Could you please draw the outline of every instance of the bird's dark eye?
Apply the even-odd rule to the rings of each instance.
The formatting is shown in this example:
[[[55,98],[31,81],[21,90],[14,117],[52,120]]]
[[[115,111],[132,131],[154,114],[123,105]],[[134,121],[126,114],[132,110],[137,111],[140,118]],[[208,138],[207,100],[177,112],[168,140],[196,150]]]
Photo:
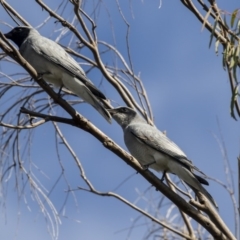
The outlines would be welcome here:
[[[17,32],[21,32],[23,30],[20,28],[16,28],[12,31]]]
[[[122,108],[122,112],[124,113],[128,112],[128,109],[126,108]]]

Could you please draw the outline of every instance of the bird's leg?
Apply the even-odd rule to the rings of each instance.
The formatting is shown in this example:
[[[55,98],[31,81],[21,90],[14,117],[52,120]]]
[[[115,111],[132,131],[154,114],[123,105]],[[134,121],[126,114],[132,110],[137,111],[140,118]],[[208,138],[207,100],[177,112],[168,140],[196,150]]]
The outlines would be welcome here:
[[[61,97],[61,92],[63,87],[63,83],[60,87],[60,88],[57,94],[58,94],[58,97]]]
[[[153,161],[149,163],[141,165],[145,168],[143,169],[147,170],[149,167],[149,166],[156,163],[155,159],[154,161]]]
[[[162,178],[160,180],[163,182],[165,178],[166,174],[166,170],[164,170],[163,173]]]

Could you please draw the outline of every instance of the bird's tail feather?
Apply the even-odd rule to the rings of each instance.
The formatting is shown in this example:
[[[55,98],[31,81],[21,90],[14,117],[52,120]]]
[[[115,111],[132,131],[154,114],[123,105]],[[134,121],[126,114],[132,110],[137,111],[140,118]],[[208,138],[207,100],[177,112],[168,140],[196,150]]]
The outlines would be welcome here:
[[[97,99],[96,98],[95,103],[94,105],[90,104],[106,119],[109,123],[111,123],[111,116],[107,110],[99,103]]]
[[[207,181],[203,178],[193,173],[193,174],[201,184],[208,185],[209,185],[208,181]]]
[[[68,78],[63,78],[63,83],[65,87],[66,87],[74,93],[81,98],[86,102],[93,106],[110,124],[111,122],[111,118],[112,118],[110,114],[102,105],[98,99],[90,90],[86,85],[77,80],[77,81],[73,78],[69,80]]]
[[[195,192],[195,190],[199,191],[206,196],[213,205],[218,209],[218,207],[212,196],[210,194],[201,184],[201,182],[202,178],[193,174],[192,172],[187,169],[183,166],[179,167],[177,167],[174,172],[175,172],[175,174],[188,184]]]
[[[218,209],[218,205],[217,204],[209,192],[200,184],[199,184],[201,189],[200,192],[204,194],[216,208],[217,209]]]
[[[110,124],[112,118],[109,112],[104,108],[100,102],[100,100],[96,99],[98,98],[94,96],[90,90],[86,89],[85,91],[87,91],[84,93],[88,93],[86,98],[85,95],[79,96],[82,98],[87,102],[93,106]],[[87,99],[84,99],[85,98]]]

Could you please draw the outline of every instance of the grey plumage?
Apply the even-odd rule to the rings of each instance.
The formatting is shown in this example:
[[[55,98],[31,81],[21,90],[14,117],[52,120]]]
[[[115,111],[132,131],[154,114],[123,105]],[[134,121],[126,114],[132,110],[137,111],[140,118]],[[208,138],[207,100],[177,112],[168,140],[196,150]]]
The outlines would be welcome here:
[[[213,204],[216,208],[217,205],[213,198],[201,184],[209,185],[207,181],[193,172],[194,170],[204,175],[198,168],[193,165],[193,164],[179,147],[155,127],[150,125],[133,109],[126,107],[120,107],[113,109],[108,109],[112,116],[122,128],[124,133],[124,140],[127,147],[130,152],[142,165],[147,166],[157,171],[168,172],[175,174],[184,181],[195,191],[199,191],[205,195]]]
[[[43,79],[57,87],[61,88],[63,86],[67,88],[94,107],[107,121],[111,123],[111,116],[105,108],[100,104],[101,99],[106,99],[103,93],[99,91],[87,77],[84,71],[74,59],[59,45],[53,41],[42,36],[38,32],[38,31],[30,27],[17,27],[5,35],[5,37],[9,38],[18,45],[21,54],[35,69],[38,73],[43,75]]]

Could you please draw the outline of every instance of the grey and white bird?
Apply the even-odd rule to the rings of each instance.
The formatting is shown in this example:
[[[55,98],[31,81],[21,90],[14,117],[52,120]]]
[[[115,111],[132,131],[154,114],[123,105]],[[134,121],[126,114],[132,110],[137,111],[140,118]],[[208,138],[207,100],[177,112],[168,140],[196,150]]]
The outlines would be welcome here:
[[[88,78],[83,70],[79,65],[60,45],[53,41],[40,35],[38,31],[33,28],[24,26],[20,26],[13,29],[8,33],[4,34],[6,38],[10,39],[17,45],[22,56],[34,67],[38,74],[42,75],[44,80],[61,89],[64,86],[95,108],[107,121],[111,123],[111,116],[105,108],[101,105],[101,100],[106,100],[106,98],[102,92],[98,90]]]
[[[209,185],[207,181],[193,172],[195,170],[204,175],[187,157],[181,149],[164,134],[155,127],[150,125],[133,109],[126,107],[119,107],[117,108],[108,110],[112,116],[122,128],[124,133],[124,140],[127,147],[131,154],[144,166],[148,166],[157,171],[162,171],[165,175],[166,171],[175,174],[190,186],[194,191],[198,191],[205,195],[217,209],[217,205],[213,198],[201,184]]]

